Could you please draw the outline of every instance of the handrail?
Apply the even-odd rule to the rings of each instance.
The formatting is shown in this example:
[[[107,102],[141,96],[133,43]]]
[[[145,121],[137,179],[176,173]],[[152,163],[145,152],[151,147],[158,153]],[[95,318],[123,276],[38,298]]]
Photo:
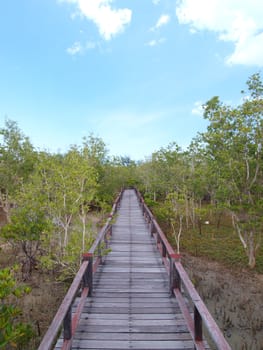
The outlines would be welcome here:
[[[119,204],[121,200],[123,191],[121,191],[115,201],[110,214],[105,224],[99,233],[88,253],[83,254],[83,260],[79,270],[76,275],[55,316],[52,322],[42,340],[37,350],[51,350],[55,343],[59,332],[63,324],[64,332],[64,341],[62,347],[63,350],[68,350],[71,346],[72,338],[75,332],[82,310],[84,306],[84,302],[87,296],[92,294],[92,285],[93,275],[96,271],[97,267],[101,261],[102,257],[101,252],[101,245],[102,241],[107,242],[107,235],[112,233],[112,226],[111,222],[117,210]],[[72,305],[81,287],[82,287],[82,291],[75,314],[72,316]],[[96,250],[98,251],[95,263],[93,259]]]
[[[195,288],[183,267],[180,261],[180,255],[175,253],[152,213],[146,204],[140,192],[135,188],[136,193],[144,215],[149,225],[151,235],[156,237],[157,247],[160,251],[163,261],[169,272],[170,278],[170,288],[171,294],[175,295],[182,312],[186,321],[194,342],[196,349],[206,349],[203,341],[202,322],[204,323],[217,349],[222,350],[231,350],[231,348],[224,337],[220,329],[208,310]],[[192,318],[181,291],[181,283],[184,287],[184,290],[188,295],[194,306],[194,318]]]

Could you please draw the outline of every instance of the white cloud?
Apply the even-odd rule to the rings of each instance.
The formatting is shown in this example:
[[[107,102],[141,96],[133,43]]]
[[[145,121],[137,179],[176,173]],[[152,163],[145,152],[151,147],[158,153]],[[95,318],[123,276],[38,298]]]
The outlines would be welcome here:
[[[162,27],[163,26],[168,24],[170,20],[170,16],[168,15],[161,15],[157,22],[156,22],[155,26],[151,28],[152,31],[156,30]]]
[[[157,22],[156,27],[157,28],[159,28],[169,23],[170,20],[170,16],[168,15],[162,15]]]
[[[263,65],[263,39],[262,35],[263,27],[263,0],[257,0],[178,0],[176,10],[179,23],[190,25],[191,32],[206,30],[212,31],[217,33],[219,39],[224,41],[233,42],[235,46],[234,52],[225,60],[229,64],[242,64]]]
[[[72,3],[76,5],[80,14],[90,20],[94,22],[98,28],[100,35],[106,40],[110,40],[116,35],[124,30],[125,26],[131,22],[132,15],[132,11],[127,8],[120,9],[116,9],[112,7],[113,0],[60,0],[64,2]]]
[[[162,38],[158,39],[154,39],[146,43],[145,45],[148,46],[152,47],[160,45],[166,41],[166,40],[165,38]]]
[[[152,1],[154,5],[158,5],[160,1],[161,0],[152,0]]]
[[[91,50],[96,48],[98,45],[97,43],[90,41],[88,41],[84,44],[79,43],[81,42],[76,42],[70,47],[66,50],[68,54],[72,56],[85,53],[87,50]]]
[[[260,34],[253,36],[245,41],[237,43],[236,46],[234,53],[227,58],[226,62],[231,65],[232,64],[245,64],[249,65],[262,66],[263,64],[263,33],[260,33]]]
[[[85,45],[85,49],[87,50],[91,50],[96,48],[98,45],[98,44],[92,41],[87,41]]]
[[[194,106],[191,112],[192,112],[193,115],[202,116],[203,114],[203,103],[200,101],[196,101],[194,104]]]
[[[67,53],[73,56],[77,54],[79,54],[83,52],[83,47],[80,42],[76,42],[70,47],[66,49]]]

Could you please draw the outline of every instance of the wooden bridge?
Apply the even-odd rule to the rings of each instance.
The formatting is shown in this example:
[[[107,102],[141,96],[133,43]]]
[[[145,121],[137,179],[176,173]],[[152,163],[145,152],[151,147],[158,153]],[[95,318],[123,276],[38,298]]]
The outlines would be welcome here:
[[[37,350],[62,349],[95,349],[190,349],[210,349],[229,350],[231,349],[188,277],[180,262],[152,214],[145,204],[140,194],[135,190],[129,189],[121,193],[114,204],[110,217],[98,236],[89,252],[85,255],[81,266],[51,325]],[[207,329],[209,343],[203,339],[202,325]],[[109,245],[111,251],[103,257],[103,250]],[[62,325],[64,330],[58,338]]]

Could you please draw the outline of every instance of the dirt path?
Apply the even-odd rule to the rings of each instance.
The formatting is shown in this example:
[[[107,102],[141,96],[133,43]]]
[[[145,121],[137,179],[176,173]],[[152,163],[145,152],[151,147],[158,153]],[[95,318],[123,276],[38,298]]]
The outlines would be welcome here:
[[[224,331],[226,337],[233,350],[263,350],[263,275],[254,274],[246,270],[236,270],[227,268],[217,263],[201,258],[192,257],[184,254],[183,263],[190,277],[207,306],[209,310],[216,320],[218,324]]]

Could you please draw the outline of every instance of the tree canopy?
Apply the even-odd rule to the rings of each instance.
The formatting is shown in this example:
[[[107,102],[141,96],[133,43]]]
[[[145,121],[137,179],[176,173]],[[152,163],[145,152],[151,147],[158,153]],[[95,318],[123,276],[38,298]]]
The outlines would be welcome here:
[[[263,161],[262,147],[263,139],[263,86],[260,74],[256,73],[247,80],[247,89],[242,91],[241,95],[243,99],[240,105],[228,105],[215,95],[203,105],[204,117],[208,122],[207,130],[194,138],[188,148],[184,150],[175,142],[158,150],[144,161],[136,162],[127,156],[115,157],[110,156],[103,140],[92,135],[83,139],[81,146],[73,145],[64,154],[51,154],[45,151],[36,151],[29,139],[21,131],[16,122],[8,120],[0,130],[0,204],[7,216],[8,224],[1,234],[14,242],[27,240],[31,245],[37,241],[38,254],[49,257],[64,266],[67,247],[78,232],[82,251],[87,249],[87,243],[92,241],[92,235],[87,228],[88,222],[88,214],[90,210],[106,210],[117,192],[123,187],[136,186],[143,192],[147,201],[152,205],[160,200],[167,209],[163,214],[176,232],[198,227],[202,233],[202,221],[207,210],[212,213],[217,223],[223,212],[231,218],[233,227],[247,255],[249,267],[254,267],[256,263],[256,256],[262,240],[262,227]],[[19,218],[25,223],[30,220],[27,231],[23,225],[18,224]]]

